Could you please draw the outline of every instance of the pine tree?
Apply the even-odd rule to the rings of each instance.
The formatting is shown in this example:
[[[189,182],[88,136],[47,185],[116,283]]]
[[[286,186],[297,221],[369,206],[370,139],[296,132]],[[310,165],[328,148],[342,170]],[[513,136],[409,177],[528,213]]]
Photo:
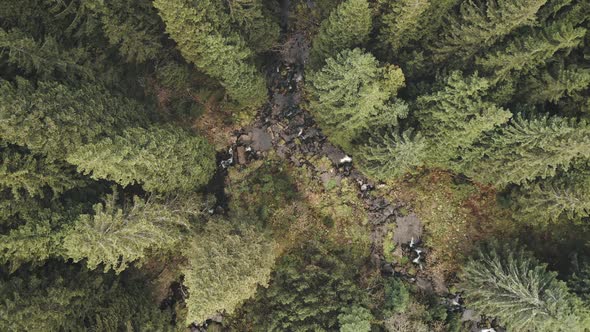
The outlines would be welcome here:
[[[451,167],[450,161],[461,156],[463,150],[470,148],[483,134],[506,122],[511,117],[511,113],[483,99],[491,88],[491,82],[484,78],[478,77],[476,73],[470,77],[463,78],[460,72],[454,72],[446,78],[444,87],[440,90],[429,95],[420,96],[417,101],[417,108],[416,116],[420,123],[421,133],[429,143],[427,163],[432,166],[445,167]]]
[[[383,4],[386,13],[381,15],[381,27],[379,33],[379,39],[382,44],[381,47],[389,46],[389,52],[396,53],[402,48],[408,45],[411,41],[415,41],[422,37],[422,28],[420,19],[431,6],[431,0],[405,0],[399,1],[385,0]]]
[[[473,162],[466,166],[466,173],[481,182],[496,184],[501,187],[510,183],[519,184],[539,178],[543,179],[555,176],[558,170],[567,171],[575,160],[579,158],[590,158],[590,126],[584,121],[559,117],[534,117],[527,119],[519,115],[509,125],[494,133],[483,142],[483,148],[475,150]]]
[[[272,18],[272,14],[266,9],[264,1],[260,0],[229,0],[228,4],[231,21],[242,33],[248,46],[257,53],[267,51],[277,44],[280,36],[280,27]]]
[[[90,272],[77,265],[66,265],[53,261],[37,269],[22,268],[10,275],[0,270],[0,330],[5,331],[155,331],[170,332],[174,330],[170,323],[172,319],[171,313],[160,310],[149,292],[146,278],[139,274],[127,274],[123,276],[116,276],[112,274],[99,274]]]
[[[126,269],[130,263],[140,261],[146,257],[148,250],[161,251],[172,248],[174,244],[181,240],[180,229],[188,227],[187,222],[180,213],[171,211],[165,206],[135,197],[131,205],[120,208],[117,204],[118,197],[116,192],[106,197],[104,203],[94,205],[94,215],[84,214],[78,216],[74,224],[63,231],[64,241],[63,239],[64,256],[77,262],[84,259],[89,269],[96,269],[101,263],[104,267],[105,272],[111,269],[118,273]]]
[[[408,130],[400,134],[396,132],[379,136],[372,137],[366,145],[359,147],[359,156],[361,160],[361,166],[365,173],[379,180],[389,180],[399,178],[417,167],[422,165],[427,153],[427,143],[419,133],[414,134],[412,130]]]
[[[2,163],[0,166],[0,190],[8,189],[11,193],[13,197],[19,197],[23,195],[30,196],[46,197],[47,192],[51,192],[54,197],[67,190],[84,184],[85,182],[75,172],[69,165],[64,165],[57,162],[49,162],[44,156],[32,154],[13,146],[0,147],[0,156]]]
[[[49,159],[61,159],[84,144],[94,142],[103,137],[115,135],[123,127],[130,125],[143,125],[147,123],[150,115],[139,103],[126,98],[113,95],[99,85],[85,84],[77,88],[71,87],[55,82],[39,82],[36,87],[22,78],[18,78],[15,84],[0,80],[0,94],[2,98],[0,102],[0,138],[6,141],[29,149],[34,153],[46,154]]]
[[[532,183],[526,183],[513,191],[511,202],[513,206],[514,217],[525,222],[531,222],[537,225],[543,225],[552,222],[557,222],[564,219],[571,221],[579,221],[583,218],[590,217],[590,172],[576,169],[553,177],[548,179],[539,180]]]
[[[466,302],[473,309],[499,318],[501,323],[506,325],[508,329],[516,331],[564,331],[573,330],[582,331],[588,320],[587,312],[583,312],[578,299],[569,293],[567,287],[564,282],[557,280],[557,273],[548,271],[545,264],[541,264],[529,253],[520,248],[508,245],[500,246],[496,244],[481,250],[476,257],[468,261],[464,268],[460,287],[465,293]]]
[[[0,68],[2,68],[4,63],[8,66],[3,71],[3,76],[7,75],[11,72],[17,72],[23,75],[33,75],[38,79],[66,79],[70,81],[77,81],[81,79],[89,80],[94,78],[94,74],[92,70],[83,64],[80,60],[85,58],[83,48],[63,49],[54,37],[47,37],[42,41],[37,41],[25,33],[17,29],[13,29],[6,31],[0,28]]]
[[[348,151],[352,149],[353,143],[362,133],[386,125],[393,126],[397,125],[398,119],[405,117],[408,111],[407,105],[400,101],[391,101],[396,93],[396,88],[403,84],[403,75],[393,75],[399,68],[382,68],[372,55],[365,53],[359,49],[343,51],[334,58],[328,59],[326,65],[319,71],[312,74],[309,78],[308,88],[310,92],[310,109],[316,120],[332,142]]]
[[[163,23],[149,0],[109,0],[102,2],[98,2],[87,4],[93,13],[102,24],[102,28],[106,37],[111,45],[117,47],[121,55],[127,62],[136,63],[141,63],[151,60],[155,60],[163,49],[161,38],[164,27]]]
[[[337,252],[333,243],[319,243],[314,240],[308,239],[300,249],[282,257],[273,273],[270,285],[265,289],[261,289],[257,292],[255,300],[246,303],[245,306],[248,310],[247,322],[252,322],[260,331],[334,331],[338,329],[339,323],[339,315],[346,312],[352,307],[368,307],[363,293],[354,281],[354,275],[357,271],[350,269],[350,261]]]
[[[212,176],[215,169],[215,153],[213,149],[204,138],[192,135],[187,131],[169,126],[151,126],[146,129],[142,128],[127,128],[121,136],[109,137],[95,143],[85,145],[68,155],[66,159],[69,163],[77,165],[79,171],[89,175],[95,179],[108,179],[125,186],[139,182],[145,190],[159,192],[192,191],[206,184]]]
[[[581,44],[586,33],[586,29],[582,28],[574,28],[573,25],[559,21],[540,30],[531,30],[531,33],[517,35],[507,46],[494,53],[488,53],[485,57],[477,59],[477,63],[481,67],[483,71],[491,73],[495,78],[502,80],[518,73],[525,74],[536,67],[542,65],[559,51],[568,52]]]
[[[310,54],[311,68],[316,69],[322,67],[326,59],[336,57],[338,53],[348,49],[363,45],[368,40],[372,25],[372,17],[367,0],[346,0],[333,10],[329,17],[322,22],[318,34],[313,38]]]
[[[264,78],[248,60],[253,54],[239,34],[231,31],[229,24],[229,16],[225,14],[221,2],[217,0],[204,0],[197,3],[186,0],[155,0],[154,4],[166,25],[166,30],[177,43],[180,51],[186,60],[193,63],[207,74],[219,80],[231,98],[245,108],[255,108],[261,105],[266,99],[266,90]]]
[[[16,199],[12,197],[0,197],[0,204],[2,208],[0,216],[0,224],[4,230],[0,236],[0,264],[9,264],[10,270],[14,270],[24,263],[40,264],[49,258],[58,256],[61,252],[61,235],[59,231],[63,225],[67,224],[71,219],[63,205],[53,200],[45,204],[37,199],[27,197]],[[71,213],[75,213],[76,209],[70,207]]]
[[[340,332],[371,332],[371,322],[374,318],[370,311],[364,307],[354,306],[346,309],[338,316],[338,320],[340,325]]]
[[[467,61],[480,50],[487,48],[519,27],[533,25],[536,20],[536,14],[540,7],[544,5],[547,0],[488,0],[484,2],[478,2],[470,0],[462,3],[460,7],[460,15],[451,19],[442,38],[432,48],[435,62],[441,63],[447,60],[459,66],[464,66]]]
[[[274,243],[268,240],[265,235],[252,226],[244,225],[233,226],[226,222],[218,221],[209,221],[203,232],[184,252],[189,264],[183,269],[184,279],[184,285],[188,288],[189,294],[187,301],[188,312],[186,324],[203,322],[209,317],[223,311],[231,313],[243,302],[255,294],[258,285],[267,286],[275,257]]]
[[[590,69],[579,67],[575,65],[571,65],[566,67],[562,64],[560,64],[554,68],[540,69],[533,74],[527,76],[523,83],[519,97],[525,99],[530,103],[535,104],[543,103],[547,101],[556,103],[564,97],[576,96],[580,92],[586,90],[590,85]]]

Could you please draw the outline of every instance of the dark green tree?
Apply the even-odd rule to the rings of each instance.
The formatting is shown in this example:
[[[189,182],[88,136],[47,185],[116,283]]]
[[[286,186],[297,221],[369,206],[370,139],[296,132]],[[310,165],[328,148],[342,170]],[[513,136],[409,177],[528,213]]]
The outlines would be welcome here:
[[[150,0],[106,0],[106,1],[96,2],[86,4],[97,18],[96,19],[102,23],[102,29],[110,45],[116,47],[125,61],[135,63],[141,63],[151,60],[155,60],[163,50],[162,37],[164,29],[164,25]]]
[[[342,51],[363,45],[368,39],[372,26],[372,17],[367,0],[346,0],[339,5],[321,25],[318,34],[313,38],[310,54],[311,68],[318,69],[322,67],[326,59],[335,57]]]
[[[495,132],[483,141],[483,147],[474,150],[465,168],[466,173],[478,181],[495,184],[501,187],[511,183],[519,184],[539,178],[548,178],[556,175],[558,170],[567,171],[575,160],[579,158],[590,158],[590,151],[588,147],[590,143],[590,126],[584,121],[559,117],[533,117],[529,119],[519,115],[507,126]]]
[[[497,79],[502,80],[509,78],[513,75],[520,74],[525,74],[536,67],[545,64],[556,52],[561,51],[567,52],[581,44],[586,33],[586,29],[582,28],[576,28],[571,24],[558,22],[539,30],[532,30],[527,34],[520,34],[511,41],[504,47],[493,53],[488,53],[485,57],[479,58],[476,61],[483,71],[488,72]]]
[[[140,274],[128,274],[118,277],[111,274],[101,274],[91,273],[78,266],[63,265],[52,260],[47,264],[36,269],[24,267],[10,275],[0,270],[0,329],[4,331],[152,331],[173,331],[171,314],[160,310],[147,289],[148,284]]]
[[[40,82],[35,86],[24,79],[18,77],[15,83],[0,80],[0,93],[2,97],[0,104],[0,138],[8,142],[25,147],[35,153],[45,154],[49,159],[61,159],[84,144],[94,142],[106,136],[113,136],[123,128],[130,125],[142,125],[148,123],[150,112],[144,110],[144,106],[130,99],[113,95],[99,85],[85,84],[77,88],[71,87],[55,82]]]
[[[188,314],[186,324],[190,324],[194,322],[200,323],[219,312],[231,313],[244,301],[254,296],[258,285],[267,286],[276,255],[274,242],[254,227],[249,225],[241,224],[234,225],[224,221],[211,221],[206,224],[204,231],[183,251],[188,260],[188,264],[183,268],[184,280],[183,284],[187,287],[189,294],[187,301]]]
[[[565,67],[562,63],[552,68],[538,70],[525,78],[520,92],[518,97],[522,98],[533,104],[540,104],[548,101],[553,103],[557,103],[561,99],[565,97],[571,97],[578,96],[578,93],[587,89],[590,84],[590,69],[572,65]]]
[[[435,92],[429,95],[420,96],[417,101],[417,106],[416,116],[420,123],[421,133],[429,142],[427,164],[445,168],[454,166],[449,162],[462,156],[464,150],[468,149],[485,133],[506,122],[511,116],[510,112],[484,99],[492,86],[490,81],[475,74],[468,77],[462,77],[460,72],[454,72],[447,77],[441,90]]]
[[[48,161],[44,156],[29,153],[24,149],[13,146],[2,147],[0,142],[0,156],[2,163],[0,166],[0,190],[7,190],[11,193],[13,197],[25,196],[34,197],[32,196],[45,197],[47,193],[52,193],[54,197],[62,193],[67,190],[78,186],[82,186],[85,182],[81,177],[77,175],[72,167],[56,161],[52,162]]]
[[[268,288],[259,290],[254,301],[248,302],[243,308],[247,320],[256,327],[256,331],[329,331],[336,330],[339,326],[339,314],[346,314],[351,306],[366,307],[363,293],[354,282],[354,272],[350,268],[344,255],[336,250],[332,244],[320,244],[311,239],[302,248],[283,257],[272,275],[271,283]]]
[[[118,196],[115,191],[112,195],[107,196],[104,202],[94,205],[94,215],[85,214],[79,215],[71,226],[63,231],[63,248],[64,256],[76,262],[84,259],[88,268],[95,269],[101,264],[106,272],[111,269],[118,273],[126,269],[130,263],[140,261],[147,256],[149,252],[162,252],[171,248],[182,239],[181,234],[182,229],[188,229],[188,220],[178,211],[173,212],[164,205],[134,197],[133,202],[129,202],[121,208],[117,203]]]
[[[452,17],[444,32],[442,38],[431,47],[434,54],[434,61],[438,63],[448,61],[462,68],[468,60],[479,51],[488,48],[519,27],[534,25],[536,21],[536,13],[548,0],[499,0],[475,1],[463,1],[460,7],[459,15]]]
[[[333,58],[328,59],[326,65],[320,70],[314,73],[308,78],[309,82],[307,86],[310,93],[310,109],[316,120],[332,142],[348,151],[352,151],[353,141],[363,133],[384,126],[396,126],[399,118],[403,118],[407,115],[408,109],[407,105],[401,101],[394,100],[397,90],[404,84],[403,77],[399,68],[393,66],[381,67],[376,59],[371,55],[358,49],[344,51]]]
[[[517,219],[539,225],[565,220],[572,221],[577,221],[590,216],[590,171],[581,169],[575,169],[567,172],[563,172],[553,177],[524,184],[512,192],[511,198],[511,202],[513,206],[514,215]]]
[[[12,29],[8,31],[0,29],[0,68],[3,68],[3,76],[13,73],[18,73],[22,75],[34,75],[36,79],[65,79],[71,81],[76,81],[82,79],[93,79],[94,75],[93,71],[82,63],[85,58],[85,50],[81,48],[63,49],[54,37],[46,37],[41,42],[34,39],[25,33],[17,29]]]
[[[125,186],[139,182],[145,190],[157,192],[192,191],[206,184],[212,176],[215,169],[215,153],[213,149],[203,137],[195,136],[184,130],[169,126],[151,126],[146,129],[138,127],[125,129],[121,136],[108,137],[95,143],[84,145],[75,151],[67,155],[66,159],[69,163],[77,165],[79,171],[96,179],[108,179]]]
[[[273,16],[271,11],[267,9],[263,0],[231,0],[227,2],[231,20],[233,24],[237,26],[238,30],[242,33],[249,47],[256,52],[263,52],[269,50],[278,43],[280,32],[280,27],[272,18]]]
[[[463,270],[462,280],[460,286],[465,293],[466,302],[473,309],[499,318],[501,323],[506,325],[510,329],[516,331],[560,331],[575,330],[582,331],[587,326],[589,318],[587,310],[582,308],[579,299],[569,293],[566,284],[556,278],[557,273],[546,270],[546,265],[538,262],[529,252],[513,245],[500,245],[496,244],[480,250],[476,256],[468,261]]]
[[[384,12],[380,17],[380,22],[381,26],[379,32],[379,39],[382,44],[381,47],[383,48],[387,47],[389,52],[396,53],[402,48],[406,46],[411,42],[416,41],[422,37],[422,28],[420,19],[432,5],[430,0],[405,0],[399,1],[383,0],[382,4]]]
[[[195,2],[184,0],[155,0],[154,4],[166,25],[166,30],[176,42],[181,53],[186,60],[193,63],[207,74],[219,80],[221,84],[226,90],[229,96],[243,107],[253,109],[263,104],[267,96],[264,78],[249,60],[254,53],[247,47],[242,37],[237,33],[231,30],[229,14],[225,13],[222,2],[217,0],[206,0]]]
[[[412,130],[408,130],[400,134],[397,132],[389,133],[382,136],[375,136],[371,138],[367,144],[358,148],[358,153],[361,160],[361,166],[364,172],[377,179],[382,180],[389,180],[398,178],[418,167],[423,165],[423,161],[427,158],[428,148],[428,143],[419,133],[415,134]]]

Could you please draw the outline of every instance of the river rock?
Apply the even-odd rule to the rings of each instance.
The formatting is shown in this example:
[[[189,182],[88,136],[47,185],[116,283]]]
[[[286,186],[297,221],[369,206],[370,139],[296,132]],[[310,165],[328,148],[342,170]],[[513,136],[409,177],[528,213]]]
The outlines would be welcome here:
[[[272,143],[270,135],[263,129],[261,128],[254,128],[252,131],[251,135],[252,139],[252,147],[257,151],[267,151],[271,149],[272,147]]]
[[[398,217],[396,220],[396,228],[393,239],[398,245],[410,243],[413,240],[414,243],[418,243],[422,235],[422,224],[420,220],[414,213],[404,217]]]

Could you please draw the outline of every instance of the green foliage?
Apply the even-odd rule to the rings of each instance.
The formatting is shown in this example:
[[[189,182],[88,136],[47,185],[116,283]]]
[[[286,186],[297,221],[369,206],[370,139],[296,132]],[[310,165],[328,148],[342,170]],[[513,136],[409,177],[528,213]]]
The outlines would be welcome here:
[[[192,135],[186,131],[170,126],[152,126],[147,129],[139,128],[130,128],[125,130],[121,136],[109,137],[95,143],[84,145],[67,157],[67,161],[78,166],[79,170],[95,179],[108,179],[116,182],[124,186],[140,182],[145,190],[158,192],[189,191],[199,188],[206,184],[213,174],[215,167],[214,150],[204,138]]]
[[[372,20],[371,13],[367,0],[346,0],[333,10],[328,18],[322,22],[318,34],[314,38],[312,42],[312,47],[310,53],[312,68],[321,68],[326,59],[334,57],[339,53],[347,49],[351,49],[358,46],[362,46],[368,39],[372,26]]]
[[[73,226],[64,231],[63,249],[65,257],[73,259],[76,263],[84,258],[89,269],[96,269],[101,263],[106,271],[111,269],[119,273],[127,268],[130,263],[144,259],[149,251],[160,252],[169,249],[182,239],[180,230],[188,228],[187,220],[177,211],[173,212],[163,205],[148,201],[144,201],[138,197],[134,197],[133,203],[120,209],[117,204],[118,197],[116,191],[112,194],[106,197],[104,203],[94,205],[94,215],[84,214],[78,216]]]
[[[384,284],[385,292],[385,302],[383,307],[384,311],[392,313],[401,313],[405,311],[408,305],[410,298],[410,294],[408,289],[402,281],[396,278],[385,279],[385,286]]]
[[[187,301],[188,313],[186,323],[202,322],[218,312],[232,313],[238,305],[254,295],[258,285],[267,286],[275,258],[274,243],[254,227],[247,225],[234,225],[221,221],[211,221],[206,224],[204,231],[183,251],[188,260],[188,265],[183,269],[184,279],[184,285],[188,288],[189,294]]]
[[[568,51],[580,45],[586,33],[586,29],[582,28],[576,28],[571,24],[558,22],[539,30],[533,30],[527,34],[521,34],[500,50],[494,53],[488,53],[485,57],[477,59],[477,62],[484,71],[491,73],[498,79],[505,79],[518,73],[526,73],[534,68],[543,64],[553,56],[557,51]]]
[[[266,100],[266,89],[263,77],[248,60],[253,54],[240,35],[229,30],[229,16],[224,13],[221,2],[216,0],[206,0],[193,3],[187,0],[155,0],[154,4],[166,25],[166,30],[177,43],[179,49],[185,59],[193,63],[207,74],[219,80],[231,98],[245,108],[257,108]]]
[[[379,39],[381,43],[381,47],[389,47],[388,51],[395,54],[402,48],[408,45],[410,42],[418,40],[422,35],[421,31],[423,27],[420,19],[432,5],[430,0],[404,0],[400,1],[382,0],[385,13],[381,15],[381,26],[379,32]]]
[[[342,256],[327,244],[322,245],[311,240],[299,252],[295,252],[283,257],[273,273],[270,285],[267,289],[259,289],[255,301],[247,303],[245,307],[247,311],[246,320],[255,327],[255,331],[330,331],[339,328],[338,316],[352,307],[364,307],[362,294],[357,286],[351,278],[350,267],[345,262]]]
[[[120,54],[127,62],[140,63],[156,59],[163,50],[163,46],[161,40],[161,32],[163,29],[163,24],[151,2],[147,0],[108,0],[97,2],[92,9],[97,18],[102,24],[102,28],[110,44],[118,49]]]
[[[435,62],[439,63],[448,60],[458,66],[467,61],[479,51],[491,46],[502,38],[520,27],[534,25],[536,20],[536,14],[540,7],[544,5],[547,0],[501,0],[471,1],[461,3],[459,16],[453,16],[446,28],[443,37],[432,48]]]
[[[102,275],[92,274],[78,266],[62,266],[57,262],[52,263],[37,269],[23,268],[11,275],[0,274],[0,328],[4,331],[79,331],[83,330],[112,331],[130,330],[137,331],[172,331],[170,314],[160,311],[143,286],[144,281],[137,276],[129,275],[117,279],[110,275]]]
[[[6,31],[0,28],[0,68],[3,68],[3,62],[9,66],[4,68],[3,76],[11,72],[19,72],[25,75],[35,74],[38,79],[44,79],[59,78],[71,80],[86,79],[92,79],[94,75],[93,71],[81,63],[84,58],[84,50],[80,48],[68,49],[63,49],[54,37],[48,37],[41,42],[37,41],[25,33],[17,29],[13,29]]]
[[[418,97],[416,116],[420,122],[422,135],[429,141],[427,164],[445,167],[451,166],[450,161],[461,156],[464,150],[469,148],[485,133],[506,122],[511,116],[510,112],[484,99],[491,88],[491,82],[476,75],[466,77],[462,77],[460,72],[453,72],[445,81],[442,89],[431,94]]]
[[[338,317],[340,328],[340,332],[371,332],[371,321],[374,319],[373,316],[369,310],[365,308],[357,306],[352,306],[352,307],[344,309],[342,313]]]
[[[395,132],[381,136],[375,136],[370,139],[368,144],[359,148],[359,155],[361,159],[361,166],[366,173],[380,180],[396,179],[402,176],[423,164],[423,160],[427,157],[427,143],[419,133],[415,134],[411,129],[400,134]]]
[[[583,312],[578,300],[569,293],[565,283],[556,279],[557,274],[546,270],[546,265],[540,263],[529,253],[520,248],[506,244],[502,246],[495,244],[480,250],[475,258],[468,261],[464,268],[461,287],[465,292],[465,297],[469,306],[476,310],[500,318],[502,324],[506,324],[509,329],[517,331],[530,331],[583,330],[587,314]]]
[[[586,68],[582,68],[572,65],[565,67],[561,64],[555,68],[551,68],[548,70],[539,70],[526,78],[522,88],[522,92],[519,97],[525,99],[530,103],[537,104],[543,103],[547,101],[557,103],[561,98],[575,96],[581,91],[587,88],[590,84],[590,69]]]
[[[513,192],[511,202],[513,204],[514,216],[518,219],[527,222],[533,222],[537,225],[542,225],[552,222],[557,222],[566,219],[570,221],[579,221],[583,218],[590,216],[590,173],[586,170],[573,170],[564,174],[559,174],[549,179],[539,180],[532,183],[526,183]]]
[[[243,34],[248,46],[256,52],[263,52],[269,50],[278,43],[280,34],[280,27],[272,18],[272,14],[267,9],[263,0],[232,0],[227,2],[228,4],[231,20]]]
[[[44,156],[36,154],[32,154],[12,146],[6,147],[0,147],[0,156],[2,163],[0,166],[0,190],[9,190],[13,197],[28,196],[32,197],[34,196],[45,197],[47,192],[51,192],[55,196],[67,190],[82,185],[86,182],[79,177],[71,167],[58,162],[50,162]]]
[[[399,84],[392,83],[391,71],[380,66],[375,58],[359,49],[343,51],[334,58],[328,59],[326,64],[321,70],[310,75],[308,86],[310,94],[310,109],[318,122],[331,141],[348,151],[352,150],[353,142],[365,132],[384,126],[396,126],[399,118],[405,117],[409,111],[407,105],[401,101],[392,100],[397,91],[391,88]]]
[[[45,154],[51,159],[62,159],[67,155],[88,142],[95,142],[105,136],[114,136],[123,126],[145,124],[149,117],[149,112],[144,111],[142,105],[130,99],[113,95],[99,85],[85,84],[77,88],[70,87],[56,82],[39,82],[36,87],[22,78],[18,78],[15,84],[0,80],[0,93],[3,97],[0,103],[0,138],[11,143],[26,147],[33,152]]]
[[[494,133],[485,142],[485,147],[475,151],[475,160],[467,168],[467,174],[482,182],[493,183],[501,187],[511,183],[519,184],[539,178],[546,178],[555,176],[558,170],[567,171],[572,163],[578,158],[590,158],[590,152],[588,148],[590,137],[590,126],[584,121],[559,117],[534,117],[527,119],[519,115],[509,125]]]

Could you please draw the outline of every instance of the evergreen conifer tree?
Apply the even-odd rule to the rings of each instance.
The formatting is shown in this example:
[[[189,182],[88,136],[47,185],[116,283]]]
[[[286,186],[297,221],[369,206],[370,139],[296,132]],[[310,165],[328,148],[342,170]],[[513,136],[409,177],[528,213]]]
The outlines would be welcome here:
[[[477,59],[477,62],[481,67],[483,71],[491,73],[497,79],[505,79],[512,75],[527,73],[532,69],[543,64],[557,52],[562,50],[567,52],[580,45],[586,33],[586,29],[582,28],[574,28],[573,25],[559,21],[543,29],[539,30],[533,30],[528,34],[521,34],[516,37],[505,47],[494,53],[488,53],[485,57]]]
[[[463,275],[460,287],[464,290],[467,303],[474,309],[499,318],[501,323],[506,325],[510,330],[519,331],[533,331],[582,330],[588,322],[587,312],[581,308],[580,301],[568,292],[568,288],[564,282],[557,280],[557,273],[547,271],[545,264],[541,264],[529,253],[518,247],[500,246],[496,244],[481,250],[476,257],[468,261],[463,270]]]
[[[280,27],[273,19],[263,0],[232,0],[227,2],[229,9],[229,15],[233,24],[237,26],[238,30],[242,33],[249,47],[256,52],[263,52],[268,50],[277,43],[280,35]]]
[[[483,99],[491,88],[491,82],[484,78],[479,77],[475,74],[469,77],[463,78],[460,72],[454,72],[445,81],[444,88],[429,95],[425,95],[418,98],[416,116],[420,122],[421,132],[429,143],[427,163],[431,165],[441,167],[452,167],[449,161],[460,157],[463,151],[470,148],[479,138],[482,134],[506,122],[511,117],[511,113]]]
[[[181,239],[180,230],[187,227],[187,222],[181,214],[172,212],[165,206],[135,197],[131,206],[120,208],[117,204],[117,192],[107,197],[104,203],[94,205],[94,215],[83,214],[77,217],[75,223],[63,232],[64,236],[63,245],[65,256],[77,262],[85,258],[89,269],[96,269],[99,264],[103,264],[105,272],[112,269],[118,274],[126,269],[130,263],[143,259],[147,254],[147,250],[161,251],[169,249]]]
[[[42,41],[37,41],[19,29],[13,29],[6,31],[0,28],[0,68],[4,68],[1,75],[6,78],[11,73],[18,73],[22,75],[34,75],[38,79],[66,79],[70,81],[76,81],[82,79],[93,79],[94,75],[93,71],[82,63],[85,51],[81,48],[63,49],[54,37],[47,37]]]
[[[531,222],[537,225],[543,225],[552,222],[557,222],[565,218],[570,221],[577,221],[590,216],[590,171],[575,169],[555,176],[551,178],[535,181],[532,183],[526,183],[512,192],[511,202],[513,206],[514,216],[518,219],[527,222]]]
[[[36,87],[28,81],[22,78],[17,78],[16,83],[0,80],[0,94],[2,98],[0,102],[0,139],[27,148],[33,152],[44,154],[50,159],[61,159],[84,144],[94,142],[106,136],[113,136],[123,128],[130,125],[143,125],[147,123],[150,113],[143,110],[143,106],[136,102],[126,98],[112,95],[99,85],[85,84],[77,88],[71,87],[55,82],[38,82]]]
[[[109,137],[95,143],[85,145],[68,155],[66,160],[72,164],[76,165],[80,171],[96,179],[108,179],[116,182],[124,186],[140,182],[145,190],[159,192],[192,191],[206,184],[212,176],[215,169],[215,153],[213,149],[204,138],[192,135],[187,131],[169,126],[151,126],[146,129],[138,127],[125,129],[121,136]]]
[[[365,53],[359,49],[343,51],[334,58],[328,59],[324,67],[310,76],[308,86],[310,93],[310,106],[311,112],[331,141],[348,151],[352,149],[353,141],[364,132],[384,126],[396,126],[399,118],[407,116],[408,109],[406,103],[391,100],[396,94],[399,87],[403,85],[403,76],[398,68],[391,67],[383,68],[372,55]],[[399,71],[399,75],[391,75]]]
[[[69,165],[60,164],[58,161],[50,162],[43,156],[32,154],[13,146],[8,146],[4,147],[0,147],[0,156],[2,163],[0,166],[0,190],[9,190],[14,198],[22,195],[44,197],[47,192],[51,192],[54,197],[67,190],[84,184],[84,182]]]
[[[116,47],[121,55],[127,62],[136,63],[142,63],[147,61],[156,59],[163,50],[163,46],[161,41],[161,37],[164,27],[162,22],[150,0],[108,0],[92,3],[88,5],[93,13],[102,24],[102,29],[110,44]]]
[[[381,28],[379,32],[379,39],[382,44],[381,47],[389,47],[389,52],[396,53],[410,42],[418,40],[422,36],[421,32],[422,28],[420,19],[431,5],[431,0],[408,0],[396,1],[388,0],[383,3],[385,11],[381,16]]]
[[[575,160],[579,158],[590,158],[590,126],[584,121],[559,117],[534,117],[527,119],[519,115],[507,126],[495,132],[483,141],[483,148],[474,150],[474,161],[467,164],[466,173],[481,182],[496,184],[501,187],[511,183],[519,184],[539,178],[547,178],[556,175],[558,170],[567,171]]]
[[[348,49],[363,45],[368,40],[372,25],[372,17],[367,0],[346,0],[333,10],[329,17],[322,22],[318,33],[313,39],[310,53],[312,69],[319,69],[324,63],[326,59],[336,57],[338,53]]]
[[[414,134],[412,130],[408,130],[400,134],[396,132],[382,136],[373,136],[366,145],[359,147],[359,153],[362,169],[368,174],[380,180],[389,180],[398,178],[409,172],[413,169],[422,165],[426,156],[428,144],[419,133]]]
[[[480,2],[469,0],[462,3],[460,7],[460,15],[453,17],[450,21],[443,36],[432,48],[435,62],[440,63],[448,60],[457,66],[464,66],[467,61],[480,50],[490,47],[496,42],[513,31],[520,27],[533,25],[536,20],[536,13],[548,0],[489,0]]]
[[[590,87],[590,69],[572,65],[565,67],[562,63],[554,68],[540,69],[533,74],[527,76],[522,85],[521,93],[519,95],[520,98],[526,99],[529,103],[538,104],[548,101],[556,104],[561,98],[574,96]]]
[[[184,0],[155,0],[154,4],[166,25],[166,30],[176,42],[181,53],[186,60],[193,63],[207,74],[219,80],[231,98],[245,108],[255,108],[261,105],[266,99],[266,89],[263,76],[258,71],[249,61],[253,53],[246,45],[242,37],[230,29],[230,19],[219,0],[206,0],[195,2]]]
[[[76,265],[67,265],[52,261],[44,266],[34,269],[24,267],[9,275],[0,270],[0,330],[5,331],[155,331],[170,332],[174,330],[171,325],[172,315],[159,309],[147,288],[145,277],[139,274],[128,274],[118,277],[111,274],[94,274]]]
[[[186,323],[202,322],[218,312],[232,313],[241,303],[255,294],[258,285],[267,286],[275,257],[274,243],[254,227],[247,225],[239,225],[233,226],[226,222],[219,222],[210,221],[205,227],[204,233],[193,241],[192,245],[185,250],[185,255],[188,259],[188,265],[183,269],[184,279],[184,285],[188,288],[189,296],[187,300],[188,314]]]

